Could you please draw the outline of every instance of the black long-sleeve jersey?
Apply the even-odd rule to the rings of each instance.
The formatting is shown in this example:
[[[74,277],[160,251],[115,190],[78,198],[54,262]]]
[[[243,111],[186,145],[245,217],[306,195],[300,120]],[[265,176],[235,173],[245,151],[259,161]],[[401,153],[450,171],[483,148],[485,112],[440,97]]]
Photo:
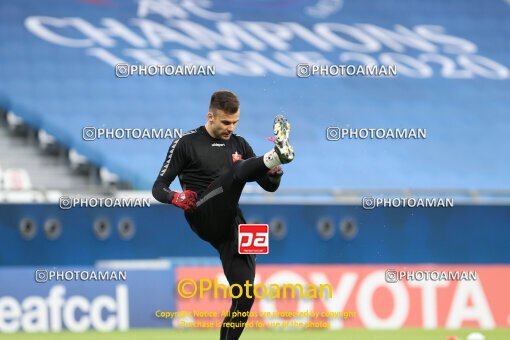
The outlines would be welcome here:
[[[157,200],[163,203],[171,203],[173,192],[168,188],[177,175],[183,190],[191,190],[196,192],[199,198],[203,191],[216,179],[227,172],[232,166],[235,160],[255,157],[253,150],[246,140],[240,136],[232,134],[229,140],[217,139],[210,136],[204,125],[190,131],[172,142],[160,172],[153,186],[152,193]],[[266,175],[256,182],[265,190],[272,192],[278,188],[279,180],[273,180]]]

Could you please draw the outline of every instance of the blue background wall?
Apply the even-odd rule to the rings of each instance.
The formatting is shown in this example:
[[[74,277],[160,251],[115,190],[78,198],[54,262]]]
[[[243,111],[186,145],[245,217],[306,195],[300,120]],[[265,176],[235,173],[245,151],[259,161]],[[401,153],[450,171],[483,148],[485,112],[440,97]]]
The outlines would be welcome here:
[[[507,248],[510,243],[510,206],[458,206],[442,209],[405,208],[364,210],[360,206],[341,205],[250,205],[246,203],[243,207],[246,219],[268,224],[276,218],[282,219],[287,227],[287,236],[281,240],[270,237],[270,254],[258,256],[258,263],[510,263],[510,253]],[[63,211],[55,205],[14,205],[0,205],[0,238],[2,242],[0,249],[0,265],[92,265],[98,259],[133,259],[178,256],[217,256],[214,249],[195,235],[187,225],[180,210],[165,205],[154,205],[149,208],[125,209],[79,208]],[[112,235],[104,241],[97,240],[92,229],[93,222],[100,217],[108,219],[112,227]],[[38,233],[31,241],[22,239],[18,230],[19,221],[27,217],[32,218],[37,225]],[[61,222],[63,230],[59,239],[51,241],[46,238],[42,227],[48,218],[56,218]],[[135,223],[136,233],[130,241],[122,240],[117,232],[117,223],[124,218],[129,218]],[[339,223],[346,219],[353,219],[357,225],[359,233],[351,240],[346,240],[339,231]],[[317,231],[316,225],[322,218],[329,218],[335,225],[335,231],[331,239],[324,240]]]

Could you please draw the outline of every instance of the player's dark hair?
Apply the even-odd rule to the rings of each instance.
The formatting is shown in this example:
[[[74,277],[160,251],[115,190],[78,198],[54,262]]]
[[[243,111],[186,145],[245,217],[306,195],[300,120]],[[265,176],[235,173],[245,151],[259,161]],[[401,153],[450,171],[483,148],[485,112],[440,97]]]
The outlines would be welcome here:
[[[222,90],[216,92],[212,94],[210,103],[209,110],[214,112],[214,110],[221,110],[228,114],[233,114],[237,112],[239,108],[239,102],[236,95],[232,91]]]

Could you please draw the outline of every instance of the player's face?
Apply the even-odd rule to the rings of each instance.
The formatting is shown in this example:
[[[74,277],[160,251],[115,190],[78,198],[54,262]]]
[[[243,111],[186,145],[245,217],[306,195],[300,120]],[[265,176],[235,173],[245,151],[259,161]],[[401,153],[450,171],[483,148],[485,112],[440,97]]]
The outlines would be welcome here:
[[[221,110],[216,110],[213,113],[209,112],[208,117],[210,124],[212,132],[216,138],[227,140],[230,138],[238,124],[240,114],[239,110],[233,114],[228,114]]]

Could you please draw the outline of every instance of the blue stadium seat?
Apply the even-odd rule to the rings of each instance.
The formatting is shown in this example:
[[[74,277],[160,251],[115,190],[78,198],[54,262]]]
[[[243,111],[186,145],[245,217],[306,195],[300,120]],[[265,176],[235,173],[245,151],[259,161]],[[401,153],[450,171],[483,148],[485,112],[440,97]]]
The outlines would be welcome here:
[[[510,124],[509,40],[510,28],[508,24],[509,6],[503,2],[385,1],[345,1],[343,7],[320,18],[310,15],[307,2],[252,2],[241,5],[234,1],[215,4],[207,11],[230,13],[230,20],[237,25],[247,22],[267,22],[278,25],[289,22],[302,25],[319,39],[317,25],[327,23],[359,32],[379,45],[375,51],[361,53],[381,63],[385,53],[400,60],[398,77],[392,78],[340,77],[314,77],[306,79],[278,75],[267,68],[265,76],[217,75],[213,77],[144,77],[116,78],[112,66],[91,55],[92,49],[60,46],[43,39],[25,24],[28,17],[47,16],[58,22],[44,26],[52,33],[83,40],[83,34],[71,27],[58,27],[65,18],[80,18],[93,27],[102,27],[104,18],[114,18],[144,40],[146,47],[133,47],[117,36],[110,37],[116,44],[110,47],[94,45],[132,64],[138,62],[126,53],[150,50],[175,59],[175,52],[184,50],[205,58],[211,52],[224,51],[242,55],[257,52],[276,63],[275,55],[307,52],[335,63],[345,63],[340,59],[348,53],[360,53],[353,48],[334,46],[327,52],[296,36],[280,49],[265,44],[265,50],[257,50],[245,44],[238,50],[224,46],[193,48],[174,42],[153,46],[131,19],[137,19],[137,2],[98,3],[54,0],[50,7],[36,0],[4,1],[0,4],[0,105],[12,110],[31,124],[52,134],[62,143],[77,150],[96,164],[106,167],[139,189],[150,189],[171,141],[138,141],[126,140],[85,142],[81,136],[83,127],[166,128],[193,129],[204,122],[210,93],[218,89],[231,89],[239,95],[243,108],[238,132],[251,143],[256,153],[261,154],[271,147],[264,138],[270,135],[274,114],[285,113],[292,123],[296,155],[295,162],[288,166],[283,186],[293,188],[480,188],[491,189],[510,188],[510,161],[508,152],[501,152],[509,147],[507,135]],[[328,143],[325,138],[327,126],[358,128],[428,128],[427,140],[346,140]],[[422,25],[436,25],[427,41],[436,50],[430,53],[405,44],[406,34],[396,32],[403,27],[415,35]],[[188,12],[184,21],[218,32],[217,22]],[[448,77],[449,65],[456,71],[465,69],[466,58],[477,61],[469,67],[477,72],[467,79]],[[176,17],[166,21],[161,15],[150,14],[146,18],[186,35],[175,27]],[[360,45],[355,36],[334,31],[345,46]],[[415,62],[432,72],[423,78],[409,75]],[[386,32],[384,37],[367,32],[366,23]],[[475,47],[474,51],[458,51],[459,45]],[[246,69],[240,60],[231,62]],[[433,54],[434,61],[423,62]]]

